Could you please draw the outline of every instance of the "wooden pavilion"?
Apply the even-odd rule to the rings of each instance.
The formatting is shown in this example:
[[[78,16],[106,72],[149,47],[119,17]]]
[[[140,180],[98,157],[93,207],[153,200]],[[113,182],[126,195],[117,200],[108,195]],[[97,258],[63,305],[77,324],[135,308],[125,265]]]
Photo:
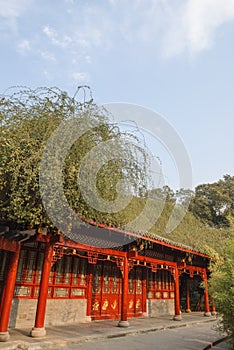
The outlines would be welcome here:
[[[46,325],[64,324],[104,319],[119,319],[118,326],[127,327],[129,318],[138,316],[155,317],[162,315],[173,315],[175,320],[181,320],[181,313],[182,301],[187,312],[199,306],[206,316],[210,315],[207,280],[210,257],[187,246],[176,243],[154,235],[129,233],[117,228],[91,223],[82,225],[74,240],[57,232],[49,232],[44,228],[31,229],[22,231],[11,229],[7,226],[0,226],[0,341],[5,341],[9,339],[9,328],[29,327],[32,337],[41,337],[46,335]],[[198,293],[194,286],[203,281],[205,285],[199,300],[202,304],[191,305],[191,293]]]

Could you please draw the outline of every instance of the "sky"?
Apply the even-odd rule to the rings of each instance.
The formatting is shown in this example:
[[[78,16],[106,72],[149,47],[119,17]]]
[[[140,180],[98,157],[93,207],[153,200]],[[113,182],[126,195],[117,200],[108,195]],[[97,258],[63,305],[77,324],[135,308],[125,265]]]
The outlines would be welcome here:
[[[216,181],[226,174],[234,175],[234,164],[233,160],[234,138],[234,0],[59,0],[55,1],[43,0],[0,0],[0,42],[1,46],[0,85],[0,94],[4,94],[7,88],[17,85],[35,88],[42,86],[50,87],[55,86],[73,96],[78,86],[89,85],[92,90],[94,101],[99,104],[118,102],[138,105],[156,112],[163,116],[179,135],[189,155],[193,173],[193,186]],[[167,152],[145,132],[145,137],[153,154],[161,160],[166,183],[172,187],[177,185]]]

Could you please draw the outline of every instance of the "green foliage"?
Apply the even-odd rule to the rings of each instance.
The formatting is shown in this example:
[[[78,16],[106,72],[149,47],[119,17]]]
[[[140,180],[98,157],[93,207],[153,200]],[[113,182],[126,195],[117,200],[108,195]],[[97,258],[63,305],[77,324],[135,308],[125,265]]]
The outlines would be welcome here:
[[[216,227],[214,224],[208,225],[207,220],[206,222],[193,213],[193,203],[178,226],[170,233],[166,233],[166,226],[171,215],[175,205],[178,211],[191,200],[194,201],[195,194],[190,190],[181,189],[175,193],[167,188],[157,189],[153,190],[157,197],[163,199],[167,198],[161,215],[150,231],[151,234],[156,234],[182,244],[188,245],[210,256],[216,257],[225,255],[224,250],[226,241],[234,238],[234,225],[230,219],[230,226],[226,227]],[[229,219],[232,217],[229,213]]]
[[[156,223],[149,232],[193,247],[209,253],[210,249],[224,257],[224,246],[226,240],[234,237],[234,177],[226,175],[219,181],[213,184],[204,184],[197,187],[195,193],[186,189],[182,189],[174,193],[168,186],[151,190],[150,185],[149,169],[147,154],[144,148],[140,145],[136,136],[132,134],[120,132],[116,125],[112,124],[106,111],[99,108],[91,101],[81,103],[70,97],[65,93],[57,89],[40,88],[34,91],[29,89],[17,90],[1,99],[0,110],[0,221],[22,226],[31,226],[40,225],[53,226],[49,219],[43,206],[39,189],[39,168],[42,155],[49,138],[59,125],[74,118],[78,121],[84,121],[88,125],[92,126],[93,121],[98,121],[98,126],[90,129],[75,142],[67,154],[63,168],[63,186],[67,201],[72,209],[80,216],[119,227],[131,222],[141,214],[146,203],[148,194],[156,200],[151,210],[156,210],[159,199],[164,201],[164,208]],[[101,197],[108,203],[114,201],[118,197],[117,184],[121,181],[124,186],[126,194],[132,196],[131,201],[118,212],[109,213],[97,210],[87,203],[81,192],[77,178],[79,174],[79,168],[85,156],[93,149],[110,140],[114,140],[116,147],[116,157],[102,164],[97,173],[96,188]],[[171,233],[166,233],[166,226],[175,205],[178,213],[187,204],[192,196],[192,201],[189,209],[179,226]],[[88,171],[92,172],[95,163],[89,165]],[[90,191],[88,181],[86,192]]]
[[[219,260],[213,265],[212,269],[212,273],[210,283],[210,292],[214,299],[216,306],[218,312],[222,315],[221,324],[221,330],[227,332],[231,337],[232,349],[234,349],[234,244],[233,240],[226,241],[225,252],[225,257]]]
[[[39,186],[39,171],[41,158],[48,140],[52,134],[61,123],[74,119],[81,121],[91,128],[77,139],[67,154],[63,168],[63,180],[64,192],[71,207],[78,214],[90,218],[95,218],[97,222],[109,222],[119,226],[124,219],[121,212],[120,215],[104,213],[94,209],[86,203],[81,193],[77,179],[79,167],[86,154],[95,147],[109,140],[114,140],[116,147],[115,158],[101,166],[97,175],[96,186],[101,197],[108,201],[114,201],[117,195],[116,186],[120,179],[125,187],[126,192],[134,196],[143,195],[148,190],[149,180],[147,169],[148,167],[146,151],[138,143],[135,135],[120,132],[116,125],[111,123],[107,111],[101,109],[91,101],[81,103],[70,97],[65,93],[56,88],[41,88],[34,90],[26,89],[17,89],[10,94],[1,99],[0,110],[0,221],[23,227],[39,225],[53,226],[48,217],[42,203]],[[97,127],[92,127],[94,121],[98,123]],[[51,193],[55,189],[51,188]]]
[[[203,184],[196,187],[195,191],[195,195],[190,205],[190,209],[194,214],[196,216],[204,222],[204,223],[214,227],[230,227],[231,222],[234,216],[234,178],[229,175],[225,175],[222,179],[217,182],[210,184]]]

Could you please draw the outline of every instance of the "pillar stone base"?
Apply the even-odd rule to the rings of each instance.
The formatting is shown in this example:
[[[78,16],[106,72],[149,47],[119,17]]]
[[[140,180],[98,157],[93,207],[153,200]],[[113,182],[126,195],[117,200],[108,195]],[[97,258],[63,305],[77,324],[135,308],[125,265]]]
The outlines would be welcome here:
[[[10,338],[9,332],[8,331],[6,332],[0,332],[0,342],[5,342],[9,340]]]
[[[216,311],[212,311],[211,314],[212,316],[216,316],[217,314],[217,312]]]
[[[90,323],[88,322],[92,322],[92,320],[91,316],[85,316],[85,322]]]
[[[211,312],[204,312],[204,316],[209,317],[211,317]]]
[[[186,309],[186,313],[191,313],[191,309]]]
[[[124,321],[120,320],[118,323],[118,327],[124,327],[125,328],[129,327],[129,322],[128,321]]]
[[[31,337],[39,338],[47,336],[46,335],[46,331],[44,327],[42,328],[38,328],[34,327],[34,329],[33,327],[30,333]]]
[[[181,315],[175,315],[173,318],[173,320],[177,321],[181,321],[182,319]]]

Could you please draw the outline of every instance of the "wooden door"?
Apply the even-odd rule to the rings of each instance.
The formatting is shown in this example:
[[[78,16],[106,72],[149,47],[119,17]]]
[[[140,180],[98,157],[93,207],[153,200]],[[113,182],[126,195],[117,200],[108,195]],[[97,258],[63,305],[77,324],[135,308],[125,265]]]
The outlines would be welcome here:
[[[128,316],[131,317],[137,316],[141,316],[144,311],[145,311],[146,299],[146,294],[144,290],[145,286],[145,284],[143,280],[143,269],[140,267],[135,267],[130,271],[129,276],[129,280],[128,301]]]
[[[94,267],[93,271],[92,294],[91,312],[91,316],[93,320],[104,319],[110,319],[119,318],[121,310],[121,291],[122,277],[118,267],[114,263],[106,261],[98,262]]]

